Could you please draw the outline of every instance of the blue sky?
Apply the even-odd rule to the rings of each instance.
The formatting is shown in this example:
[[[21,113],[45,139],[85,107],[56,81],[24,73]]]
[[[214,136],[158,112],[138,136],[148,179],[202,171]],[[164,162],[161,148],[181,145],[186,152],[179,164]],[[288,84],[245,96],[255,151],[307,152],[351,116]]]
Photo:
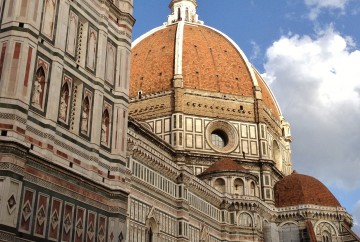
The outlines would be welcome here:
[[[267,81],[276,96],[285,118],[290,122],[293,137],[292,150],[293,166],[298,172],[314,176],[326,184],[346,209],[354,215],[355,223],[360,224],[360,0],[226,0],[221,1],[209,0],[198,0],[198,16],[206,24],[223,32],[236,42]],[[134,0],[134,13],[137,20],[133,33],[134,39],[165,22],[170,11],[168,7],[170,0]],[[354,230],[360,235],[360,226],[355,226]]]

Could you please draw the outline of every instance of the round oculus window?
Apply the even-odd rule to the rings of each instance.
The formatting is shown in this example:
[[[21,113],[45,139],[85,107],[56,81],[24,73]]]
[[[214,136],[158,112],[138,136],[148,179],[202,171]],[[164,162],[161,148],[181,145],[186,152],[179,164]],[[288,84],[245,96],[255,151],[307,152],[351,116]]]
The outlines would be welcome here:
[[[229,123],[222,121],[214,121],[210,123],[209,123],[206,129],[206,137],[208,145],[214,150],[218,152],[225,153],[229,153],[231,152],[237,147],[238,143],[238,137],[237,132],[234,126]]]
[[[214,130],[211,134],[211,143],[215,146],[219,148],[224,148],[228,143],[228,137],[226,133],[222,130],[218,129],[216,130]]]

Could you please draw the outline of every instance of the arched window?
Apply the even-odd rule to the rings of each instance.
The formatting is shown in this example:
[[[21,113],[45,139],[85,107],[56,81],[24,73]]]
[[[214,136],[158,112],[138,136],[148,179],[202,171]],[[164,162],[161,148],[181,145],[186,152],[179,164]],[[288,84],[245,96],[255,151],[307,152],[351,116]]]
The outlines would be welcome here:
[[[151,226],[149,230],[148,231],[148,232],[147,239],[148,237],[147,242],[153,242],[153,232]]]
[[[272,157],[275,163],[277,168],[281,171],[282,169],[282,160],[281,155],[280,148],[277,142],[274,139],[272,147],[273,151],[272,153]]]
[[[182,19],[181,14],[181,10],[182,9],[178,8],[178,21],[181,21]]]
[[[234,193],[240,195],[244,195],[244,183],[242,179],[238,178],[236,180],[235,178],[234,185]]]
[[[256,187],[254,182],[250,182],[250,194],[248,195],[253,196],[257,195],[256,194],[255,189],[256,191]]]
[[[323,231],[322,239],[321,242],[331,242],[332,240],[331,241],[331,236],[329,232],[327,231]]]
[[[146,222],[147,226],[146,232],[146,236],[145,241],[148,242],[156,242],[157,240],[157,234],[159,230],[157,223],[154,217],[150,217],[152,218],[148,218]]]
[[[225,183],[224,179],[220,178],[217,178],[214,183],[215,189],[221,192],[225,192]]]
[[[253,221],[251,216],[247,213],[241,213],[239,217],[239,225],[245,227],[252,227],[253,225]]]

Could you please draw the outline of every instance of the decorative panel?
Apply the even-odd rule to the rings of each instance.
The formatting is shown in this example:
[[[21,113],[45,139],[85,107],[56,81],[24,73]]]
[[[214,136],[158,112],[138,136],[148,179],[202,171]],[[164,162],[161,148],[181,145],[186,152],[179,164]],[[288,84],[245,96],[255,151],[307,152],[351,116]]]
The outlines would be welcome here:
[[[25,187],[24,189],[22,206],[21,207],[21,215],[20,220],[19,231],[29,234],[31,230],[33,218],[34,205],[35,197],[35,191]]]
[[[97,234],[98,234],[97,238],[97,242],[105,242],[107,230],[107,218],[105,216],[101,215],[99,215],[98,220],[98,230]]]
[[[186,131],[191,132],[193,131],[193,119],[191,118],[186,118]]]
[[[48,196],[44,194],[40,193],[38,196],[35,224],[34,235],[38,237],[44,238],[45,236],[46,228],[48,219],[47,216],[48,212],[49,196]]]
[[[186,134],[186,147],[191,148],[193,147],[193,135],[191,134]]]
[[[96,216],[97,218],[96,213],[92,212],[93,211],[88,211],[87,224],[86,242],[95,242],[96,234]]]
[[[74,213],[74,205],[69,203],[65,203],[63,215],[62,237],[62,242],[71,242],[72,240],[73,229],[74,223],[73,219]]]
[[[256,127],[252,125],[249,126],[250,134],[250,138],[252,139],[256,139]]]
[[[202,149],[203,147],[203,136],[201,135],[195,135],[195,147],[199,149]]]
[[[55,0],[45,0],[44,3],[43,15],[42,28],[42,32],[45,36],[51,40],[53,39],[54,29],[55,25],[56,7],[57,1]]]
[[[76,217],[74,226],[74,242],[82,242],[84,241],[85,233],[85,221],[86,211],[84,208],[78,207],[77,206],[76,213]]]
[[[241,137],[246,138],[248,137],[247,125],[242,124],[241,127]]]
[[[60,227],[61,216],[62,210],[62,201],[56,198],[52,198],[50,213],[50,218],[48,228],[48,239],[52,241],[58,241],[59,237]]]
[[[202,120],[200,119],[195,119],[195,132],[199,133],[203,132],[202,125]]]

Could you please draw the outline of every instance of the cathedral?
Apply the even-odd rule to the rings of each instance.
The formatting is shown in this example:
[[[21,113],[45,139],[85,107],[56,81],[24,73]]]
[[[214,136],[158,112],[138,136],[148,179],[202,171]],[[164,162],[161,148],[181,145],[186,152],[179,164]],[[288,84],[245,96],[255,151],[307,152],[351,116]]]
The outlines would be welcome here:
[[[132,41],[132,29],[135,23],[133,12],[133,0],[0,0],[0,242],[251,242],[360,242],[360,238],[351,230],[353,223],[352,217],[325,186],[315,178],[298,173],[292,169],[290,124],[286,121],[270,88],[236,43],[222,32],[207,25],[197,17],[197,0],[169,0],[170,13],[165,23]]]

